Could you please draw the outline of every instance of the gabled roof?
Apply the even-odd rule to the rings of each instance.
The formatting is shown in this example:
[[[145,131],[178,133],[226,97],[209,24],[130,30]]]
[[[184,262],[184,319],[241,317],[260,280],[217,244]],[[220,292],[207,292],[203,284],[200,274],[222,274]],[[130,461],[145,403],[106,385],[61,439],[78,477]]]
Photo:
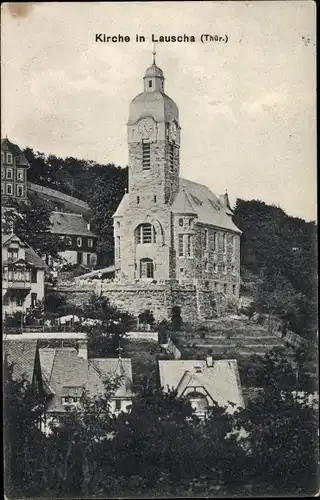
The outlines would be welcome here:
[[[64,212],[52,212],[50,217],[50,221],[52,225],[51,230],[53,233],[63,235],[70,235],[83,236],[98,237],[90,230],[88,230],[87,223],[81,214],[70,213]]]
[[[10,141],[6,138],[1,140],[1,149],[11,152],[14,157],[16,157],[16,164],[19,166],[31,167],[27,159],[18,146]]]
[[[42,259],[32,248],[28,246],[25,251],[25,259],[28,264],[38,269],[47,269],[48,267]]]
[[[103,381],[109,374],[116,375],[119,363],[119,360],[115,358],[110,359],[108,358],[85,359],[79,356],[75,348],[39,348],[41,367],[47,381],[54,395],[48,405],[48,410],[52,412],[60,412],[65,410],[60,397],[67,394],[77,396],[85,390],[92,396],[102,395],[105,391]],[[132,380],[131,359],[121,360],[126,379]],[[113,397],[131,397],[131,383],[129,388],[123,383],[124,388],[119,388]]]
[[[121,216],[125,214],[128,208],[129,204],[129,195],[127,192],[123,197],[116,211],[113,215],[113,217],[117,217]]]
[[[32,383],[35,367],[37,347],[37,340],[18,340],[4,340],[4,355],[7,359],[9,364],[13,363],[13,377],[15,380],[25,378],[30,384]]]
[[[180,187],[172,206],[173,213],[196,213],[198,218],[198,222],[203,224],[215,226],[224,229],[228,229],[240,234],[241,232],[233,222],[229,214],[230,211],[227,206],[223,206],[216,195],[211,190],[205,186],[182,178],[180,178]]]
[[[92,358],[91,361],[103,378],[110,374],[123,377],[123,383],[119,387],[115,393],[113,397],[128,397],[132,396],[132,367],[130,358]]]
[[[27,244],[22,241],[17,235],[10,233],[12,234],[6,234],[2,233],[2,246],[8,246],[8,245],[13,243],[13,242],[17,243],[22,247],[27,247]]]
[[[221,406],[227,406],[228,410],[232,412],[232,408],[229,404],[229,401],[239,407],[244,407],[244,403],[237,364],[237,360],[221,360],[213,361],[213,367],[208,367],[205,361],[199,360],[159,360],[159,365],[160,383],[165,391],[172,388],[177,389],[178,395],[182,395],[188,387],[200,386],[206,391],[212,400],[217,402]]]

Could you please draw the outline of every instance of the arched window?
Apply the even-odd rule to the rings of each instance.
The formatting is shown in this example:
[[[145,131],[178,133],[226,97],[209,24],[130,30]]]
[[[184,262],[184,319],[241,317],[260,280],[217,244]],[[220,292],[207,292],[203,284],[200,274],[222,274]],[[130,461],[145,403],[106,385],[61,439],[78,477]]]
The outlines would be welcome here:
[[[154,227],[154,226],[149,223],[144,223],[146,224],[140,224],[136,229],[135,234],[136,244],[156,243],[156,231]]]
[[[154,276],[154,267],[152,259],[146,258],[140,260],[140,278],[153,278]]]
[[[186,395],[189,400],[193,409],[194,409],[196,413],[205,413],[208,408],[208,401],[205,395],[201,393],[197,392],[191,392]]]

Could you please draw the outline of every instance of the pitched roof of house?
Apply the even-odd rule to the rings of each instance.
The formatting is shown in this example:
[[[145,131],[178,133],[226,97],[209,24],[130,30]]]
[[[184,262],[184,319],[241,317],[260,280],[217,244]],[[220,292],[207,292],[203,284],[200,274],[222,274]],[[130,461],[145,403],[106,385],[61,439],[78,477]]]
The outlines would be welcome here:
[[[113,215],[113,217],[118,217],[124,215],[124,214],[127,210],[129,205],[129,195],[127,192],[123,197],[120,203],[117,208],[116,212]]]
[[[90,230],[88,230],[87,223],[81,214],[70,213],[64,212],[52,212],[50,217],[50,221],[52,225],[51,230],[54,233],[64,235],[89,236],[94,237],[98,237]]]
[[[1,148],[10,152],[16,157],[16,162],[18,166],[23,166],[30,167],[30,165],[27,159],[18,146],[10,141],[8,141],[10,140],[6,138],[1,140]]]
[[[22,241],[17,235],[10,233],[12,234],[6,234],[2,233],[2,246],[7,246],[7,244],[14,242],[20,243],[18,244],[21,246],[25,247],[28,245]]]
[[[48,267],[42,259],[32,248],[28,246],[25,251],[25,259],[28,264],[39,269],[48,269]]]
[[[198,222],[234,231],[234,232],[241,233],[240,229],[234,224],[230,216],[230,209],[222,204],[217,196],[207,187],[201,184],[180,178],[180,186],[179,191],[172,205],[172,211],[175,213],[196,213],[198,218]]]
[[[221,406],[226,406],[230,412],[232,408],[229,402],[233,403],[239,407],[244,407],[244,403],[238,368],[236,360],[223,360],[213,361],[213,367],[207,367],[206,361],[198,360],[159,360],[159,365],[160,383],[164,390],[173,389],[177,389],[179,395],[183,394],[187,387],[202,386],[212,400],[217,402]]]
[[[48,405],[48,410],[52,412],[60,412],[66,410],[60,398],[65,394],[76,397],[79,397],[85,389],[92,396],[101,395],[105,392],[103,381],[110,374],[116,375],[119,359],[99,358],[87,360],[79,356],[75,348],[39,348],[41,367],[45,377],[54,395]],[[125,373],[125,377],[124,384],[115,392],[114,397],[131,397],[132,370],[130,358],[122,360]],[[125,384],[128,377],[131,380],[130,387]]]
[[[14,340],[4,340],[3,344],[4,348],[3,351],[4,355],[7,359],[9,364],[13,364],[13,377],[15,380],[25,378],[30,383],[32,383],[35,365],[37,348],[37,340],[21,340],[18,339]]]

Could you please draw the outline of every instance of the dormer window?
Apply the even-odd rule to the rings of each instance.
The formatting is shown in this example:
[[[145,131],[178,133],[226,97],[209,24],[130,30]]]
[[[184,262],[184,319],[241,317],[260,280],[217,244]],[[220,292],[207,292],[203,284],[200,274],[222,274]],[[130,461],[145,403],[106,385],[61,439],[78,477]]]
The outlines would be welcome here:
[[[80,247],[82,246],[82,238],[81,237],[77,237],[77,246]]]

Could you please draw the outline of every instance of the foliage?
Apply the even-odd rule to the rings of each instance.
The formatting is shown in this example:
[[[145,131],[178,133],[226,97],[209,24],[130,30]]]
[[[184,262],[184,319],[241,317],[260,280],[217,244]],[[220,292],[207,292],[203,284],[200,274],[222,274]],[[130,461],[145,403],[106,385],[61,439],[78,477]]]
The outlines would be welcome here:
[[[238,426],[244,429],[250,437],[251,449],[251,460],[252,468],[251,472],[255,493],[276,494],[282,494],[287,493],[300,495],[317,491],[317,458],[318,453],[317,446],[317,413],[314,405],[310,405],[309,395],[305,394],[298,397],[295,392],[279,390],[276,386],[264,391],[253,401],[249,401],[246,408],[238,414]]]
[[[175,330],[180,331],[182,326],[182,322],[181,313],[180,307],[176,306],[175,305],[172,309],[172,314],[171,321],[172,329]]]
[[[98,256],[100,265],[110,265],[113,261],[113,251],[114,247],[113,236],[113,223],[112,218],[125,192],[127,185],[128,169],[117,167],[113,164],[102,165],[91,161],[69,157],[64,159],[51,155],[47,156],[39,152],[35,152],[30,148],[26,148],[24,152],[31,166],[27,173],[30,181],[62,192],[80,199],[88,203],[92,212],[91,224],[94,231],[99,235],[97,249]]]
[[[301,219],[288,216],[281,208],[268,205],[261,201],[256,200],[246,201],[237,199],[235,210],[234,221],[243,232],[241,239],[241,266],[243,278],[252,279],[252,273],[262,279],[255,294],[255,310],[265,312],[275,311],[281,317],[288,320],[293,331],[309,339],[314,339],[317,328],[317,294],[316,251],[317,229],[314,222],[307,222]]]
[[[152,311],[151,311],[148,309],[143,312],[139,314],[139,321],[143,324],[154,325],[155,321]]]
[[[14,233],[25,243],[26,243],[37,253],[41,256],[47,255],[59,261],[59,252],[64,249],[64,243],[58,235],[51,233],[50,215],[53,208],[49,201],[41,200],[34,196],[30,196],[27,203],[23,201],[13,200],[6,200],[4,206],[6,206],[3,216],[3,230],[8,233],[12,227]]]

